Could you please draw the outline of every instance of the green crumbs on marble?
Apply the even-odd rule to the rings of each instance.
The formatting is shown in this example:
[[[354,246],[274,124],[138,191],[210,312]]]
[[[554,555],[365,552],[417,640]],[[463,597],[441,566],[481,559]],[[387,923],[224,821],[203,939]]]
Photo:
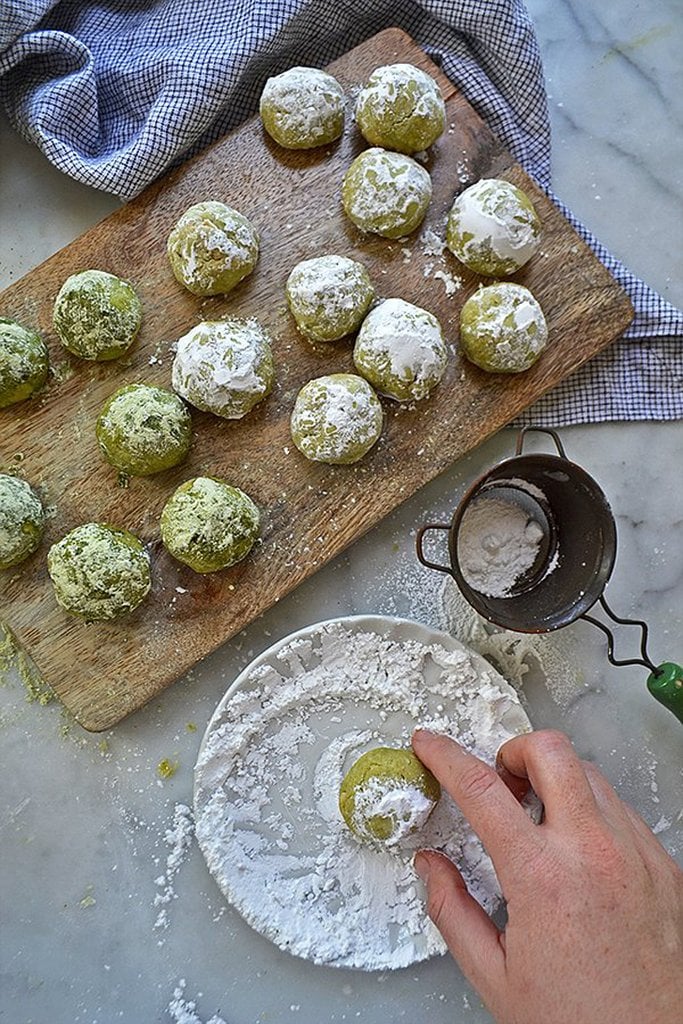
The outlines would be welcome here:
[[[157,773],[161,779],[169,779],[173,777],[178,769],[179,765],[179,762],[170,760],[165,758],[161,760],[157,766]]]
[[[196,723],[192,722],[188,722],[186,725],[186,728],[188,732],[193,733],[197,731],[197,727]]]
[[[96,905],[96,900],[93,895],[93,886],[89,885],[86,889],[84,896],[79,900],[79,906],[84,909],[91,907]]]
[[[15,672],[25,687],[27,700],[32,703],[38,703],[43,706],[51,703],[55,696],[54,692],[42,678],[33,664],[22,649],[8,626],[0,620],[0,684],[6,684],[9,680],[10,672]]]

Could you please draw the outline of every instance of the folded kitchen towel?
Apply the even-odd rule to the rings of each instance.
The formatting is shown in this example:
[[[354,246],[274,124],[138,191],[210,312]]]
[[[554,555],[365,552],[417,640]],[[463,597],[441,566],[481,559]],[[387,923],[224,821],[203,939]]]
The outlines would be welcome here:
[[[59,168],[81,182],[129,199],[174,163],[198,151],[255,112],[265,78],[296,64],[323,66],[384,27],[396,25],[408,32],[444,71],[523,166],[551,196],[628,293],[636,308],[635,320],[621,339],[536,403],[522,420],[549,426],[609,420],[683,418],[683,314],[630,273],[550,193],[550,134],[542,69],[533,26],[521,0],[271,0],[3,0],[0,5],[0,93],[13,125]]]

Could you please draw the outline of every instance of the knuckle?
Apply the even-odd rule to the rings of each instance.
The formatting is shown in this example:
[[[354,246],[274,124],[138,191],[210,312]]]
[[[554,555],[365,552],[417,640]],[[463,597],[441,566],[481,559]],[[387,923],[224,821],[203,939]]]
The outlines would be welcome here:
[[[569,752],[573,752],[573,747],[567,735],[559,730],[551,729],[547,729],[535,733],[536,739],[536,744],[546,753],[556,753],[565,754]]]
[[[487,765],[480,762],[474,762],[466,767],[460,775],[458,788],[463,799],[469,802],[478,802],[487,796],[493,788],[499,784],[500,779],[496,772]]]

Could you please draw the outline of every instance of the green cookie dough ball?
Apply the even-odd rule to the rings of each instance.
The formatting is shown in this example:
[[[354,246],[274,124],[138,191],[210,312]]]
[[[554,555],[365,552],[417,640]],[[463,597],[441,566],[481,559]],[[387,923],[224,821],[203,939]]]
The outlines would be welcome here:
[[[353,764],[342,781],[339,796],[340,811],[348,827],[361,839],[374,844],[393,845],[422,828],[442,795],[438,781],[409,749],[376,748],[365,753]]]
[[[151,587],[150,561],[147,552],[138,538],[127,530],[100,523],[92,522],[77,527],[50,548],[47,558],[48,571],[52,581],[57,601],[62,608],[88,622],[113,620],[136,609],[143,601]]]
[[[540,305],[527,288],[511,282],[501,282],[478,289],[463,305],[460,321],[460,343],[467,358],[481,368],[493,372],[516,373],[528,369],[537,359],[547,344],[548,334],[546,321]]]
[[[208,573],[229,567],[242,559],[250,552],[258,535],[260,518],[258,507],[245,492],[218,479],[207,477],[198,477],[182,484],[169,499],[162,512],[160,526],[163,543],[170,554],[198,573]]]
[[[377,441],[381,433],[383,422],[382,408],[374,391],[364,379],[353,374],[338,373],[313,379],[303,386],[297,396],[291,418],[291,435],[297,448],[309,460],[332,464],[351,464],[362,458]]]
[[[42,503],[28,483],[16,477],[0,474],[0,569],[5,569],[19,564],[37,549],[42,539],[44,528],[44,513]]]
[[[178,282],[195,295],[208,296],[228,293],[254,270],[259,256],[259,238],[255,228],[247,218],[238,211],[219,201],[205,201],[191,206],[180,218],[168,237],[167,252],[173,273]]]
[[[118,358],[130,348],[140,328],[142,317],[142,308],[139,298],[129,283],[107,272],[96,270],[86,270],[69,277],[60,290],[54,303],[53,322],[55,330],[65,348],[73,354],[87,360],[102,361]]]
[[[197,408],[230,419],[238,419],[244,416],[259,402],[270,394],[274,383],[274,367],[269,337],[255,319],[245,320],[234,318],[217,321],[204,321],[179,339],[172,368],[172,384],[175,391]]]
[[[260,99],[260,113],[265,131],[280,145],[289,149],[307,149],[331,143],[342,135],[344,124],[344,93],[338,82],[328,73],[312,67],[295,67],[267,80]]]
[[[180,398],[168,389],[142,384],[135,384],[121,387],[105,403],[96,422],[96,434],[99,445],[108,461],[116,468],[130,475],[144,476],[160,472],[180,463],[188,453],[192,439],[192,425],[190,413]]]
[[[447,351],[439,322],[431,313],[399,298],[391,298],[382,302],[371,311],[363,322],[354,347],[353,358],[357,370],[382,394],[401,402],[425,399],[443,377],[447,362]]]
[[[372,148],[362,152],[351,164],[344,177],[342,188],[342,201],[345,212],[350,219],[360,230],[391,238],[398,238],[409,234],[419,226],[425,216],[432,194],[431,180],[427,171],[411,157],[377,148]]]
[[[28,398],[44,384],[47,378],[49,364],[47,347],[37,332],[25,328],[11,319],[0,317],[0,409],[4,408]]]
[[[419,68],[409,64],[398,63],[377,68],[370,76],[367,83],[358,96],[355,109],[355,119],[364,138],[373,145],[409,154],[427,149],[442,133],[445,127],[445,105],[438,86],[434,79]]]
[[[513,274],[528,262],[540,246],[541,223],[529,197],[520,189],[506,181],[497,179],[482,179],[466,189],[455,200],[448,216],[446,240],[449,249],[461,262],[477,273],[497,277]]]
[[[347,257],[335,255],[326,255],[299,262],[289,275],[286,286],[286,294],[290,310],[301,333],[309,340],[326,342],[337,340],[353,332],[358,328],[374,297],[374,290],[366,269],[361,263]]]

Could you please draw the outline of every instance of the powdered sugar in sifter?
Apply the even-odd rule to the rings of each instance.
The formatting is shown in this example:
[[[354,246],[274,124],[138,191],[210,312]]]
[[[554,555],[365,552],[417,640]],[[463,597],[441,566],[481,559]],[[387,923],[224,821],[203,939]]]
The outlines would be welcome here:
[[[418,559],[427,567],[451,575],[468,602],[488,621],[511,631],[534,633],[551,631],[583,618],[607,635],[609,661],[616,666],[640,664],[651,670],[646,682],[650,693],[683,723],[683,667],[670,661],[656,666],[647,653],[648,627],[644,621],[626,619],[614,614],[603,594],[616,558],[616,526],[609,504],[599,485],[585,470],[568,459],[556,431],[544,428],[524,427],[518,435],[515,456],[493,467],[471,485],[455,510],[450,523],[427,523],[418,530],[416,542]],[[640,658],[616,659],[614,631],[587,612],[597,603],[614,624],[638,626],[641,632]],[[423,548],[426,533],[444,530],[448,535],[449,565],[443,565],[428,559]],[[531,430],[546,434],[553,438],[558,454],[523,453],[524,439]]]

